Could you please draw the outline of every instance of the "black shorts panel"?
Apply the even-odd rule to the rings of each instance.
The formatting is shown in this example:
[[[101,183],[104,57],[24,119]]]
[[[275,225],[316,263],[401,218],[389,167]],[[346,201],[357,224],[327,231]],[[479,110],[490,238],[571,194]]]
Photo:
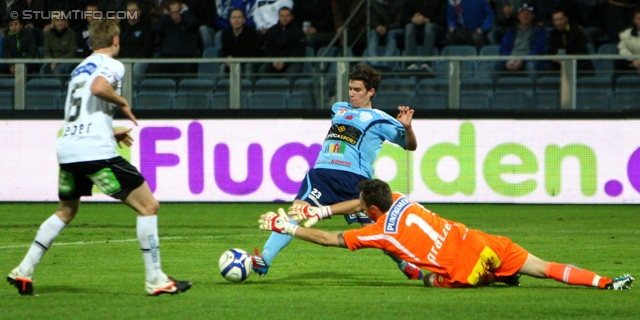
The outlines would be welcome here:
[[[132,191],[144,183],[145,180],[136,168],[123,158],[119,156],[110,159],[60,164],[59,171],[58,195],[60,200],[70,200],[77,199],[82,196],[91,196],[93,185],[95,185],[104,193],[114,198],[122,200]]]

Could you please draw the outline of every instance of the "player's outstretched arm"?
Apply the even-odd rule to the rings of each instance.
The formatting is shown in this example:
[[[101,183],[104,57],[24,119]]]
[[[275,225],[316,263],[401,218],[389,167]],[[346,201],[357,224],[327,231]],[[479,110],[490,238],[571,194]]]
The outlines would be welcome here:
[[[397,119],[404,127],[406,132],[405,145],[405,150],[413,151],[417,149],[417,139],[411,125],[414,112],[414,110],[407,106],[398,106],[399,113]]]
[[[363,211],[358,199],[354,199],[327,206],[314,207],[306,205],[295,204],[290,207],[288,211],[288,214],[290,218],[297,222],[307,220],[304,224],[305,228],[309,228],[315,224],[320,220],[327,219],[334,215],[343,215],[356,213]]]
[[[333,234],[325,231],[305,228],[290,223],[290,220],[282,208],[279,208],[278,213],[270,212],[263,214],[258,221],[260,229],[278,232],[283,234],[287,234],[300,239],[325,246],[345,247],[343,239],[341,242],[341,234]]]
[[[122,96],[118,95],[107,79],[101,76],[97,76],[91,85],[91,91],[93,95],[103,100],[113,104],[120,108],[125,115],[137,126],[138,125],[136,117],[134,116],[128,103],[126,99]]]

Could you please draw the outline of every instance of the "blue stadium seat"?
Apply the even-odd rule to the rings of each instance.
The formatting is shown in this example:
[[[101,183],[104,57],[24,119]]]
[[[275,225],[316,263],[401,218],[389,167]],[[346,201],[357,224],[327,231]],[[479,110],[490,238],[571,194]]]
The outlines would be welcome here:
[[[293,92],[289,99],[289,109],[315,109],[315,101],[314,96],[312,92]]]
[[[53,110],[61,108],[62,83],[59,79],[51,78],[38,78],[29,80],[26,86],[25,101],[25,109],[30,110]]]
[[[289,95],[284,93],[274,92],[254,92],[248,96],[248,109],[284,109],[288,108],[288,99]]]
[[[415,109],[447,109],[448,105],[448,97],[447,93],[439,92],[419,92],[414,99],[411,107]]]
[[[510,93],[520,92],[525,94],[529,99],[533,97],[533,83],[530,78],[514,77],[508,77],[499,79],[496,83],[496,93],[500,92],[503,93],[505,92]]]
[[[606,76],[610,77],[613,75],[615,68],[615,60],[592,60],[594,67],[596,75],[602,76]],[[597,55],[614,54],[618,54],[617,43],[607,43],[600,46],[597,50]]]
[[[209,93],[213,93],[215,90],[215,84],[212,80],[204,79],[183,79],[178,86],[178,92],[192,92]]]
[[[448,93],[449,89],[449,80],[440,78],[429,78],[418,81],[417,93],[424,92]]]
[[[576,109],[610,109],[611,99],[612,95],[610,90],[584,89],[582,90],[578,89],[576,95]]]
[[[153,79],[145,79],[139,87],[139,92],[165,92],[163,93],[171,92],[175,93],[176,89],[176,84],[174,80],[170,79],[161,79],[155,78]]]
[[[314,91],[314,86],[313,79],[311,78],[302,78],[295,80],[295,81],[292,88],[292,93],[313,93]]]
[[[256,81],[254,85],[254,92],[275,92],[289,94],[291,90],[290,91],[291,84],[290,86],[290,82],[287,78],[273,77],[265,77]]]
[[[449,45],[444,47],[440,55],[446,57],[457,56],[477,56],[477,50],[474,46],[468,45]],[[463,61],[460,66],[461,72],[461,77],[464,78],[475,77],[475,71],[476,65],[475,61]],[[437,74],[438,77],[448,77],[449,67],[449,61],[438,61],[434,70]]]
[[[178,86],[178,91],[175,97],[174,109],[207,109],[211,108],[211,100],[214,90],[214,83],[212,80],[202,79],[183,79]]]
[[[406,106],[411,104],[416,93],[400,92],[380,92],[376,93],[372,101],[375,108],[388,110],[395,109],[399,106]]]
[[[536,84],[536,92],[559,92],[560,90],[560,77],[556,76],[544,76],[537,79]]]
[[[217,82],[222,75],[224,64],[222,63],[198,63],[198,78],[208,79]],[[221,48],[216,46],[205,49],[202,56],[204,58],[219,58],[221,53]]]
[[[611,77],[603,76],[595,76],[593,77],[586,77],[578,78],[576,84],[576,88],[579,90],[595,90],[612,91],[612,81]]]
[[[537,91],[535,94],[535,109],[544,110],[556,110],[560,109],[560,94],[559,90],[555,91]]]
[[[640,76],[636,75],[628,76],[622,76],[616,80],[615,92],[616,91],[622,91],[631,90],[636,91],[640,90]]]
[[[613,93],[613,99],[611,109],[640,109],[640,90],[620,90]]]
[[[230,100],[229,93],[227,92],[217,92],[211,96],[211,108],[214,109],[229,109],[230,104]]]
[[[532,109],[532,95],[524,91],[502,91],[500,92],[496,91],[492,97],[492,109]]]
[[[461,80],[460,89],[462,93],[471,92],[477,93],[478,92],[484,93],[489,95],[493,94],[494,88],[494,84],[492,80],[487,78],[482,78],[478,79],[474,78],[462,78]]]
[[[12,78],[2,78],[0,81],[0,110],[9,110],[14,108],[14,103],[13,99],[15,80]]]
[[[167,110],[173,108],[175,93],[173,92],[164,92],[142,91],[134,96],[134,101],[135,105],[133,107],[134,109],[155,110]]]
[[[230,84],[230,80],[228,78],[224,78],[217,83],[216,87],[216,91],[218,92],[229,93]],[[248,79],[241,79],[241,94],[244,95],[249,94],[253,92],[253,83]]]
[[[416,91],[416,81],[415,77],[409,77],[407,78],[396,78],[382,79],[378,88],[378,92],[409,92],[414,95]]]
[[[491,103],[491,96],[488,94],[480,92],[470,92],[466,93],[462,92],[460,99],[460,109],[490,109]]]
[[[498,56],[500,55],[499,50],[500,52],[500,45],[484,45],[480,50],[479,55],[482,56]]]

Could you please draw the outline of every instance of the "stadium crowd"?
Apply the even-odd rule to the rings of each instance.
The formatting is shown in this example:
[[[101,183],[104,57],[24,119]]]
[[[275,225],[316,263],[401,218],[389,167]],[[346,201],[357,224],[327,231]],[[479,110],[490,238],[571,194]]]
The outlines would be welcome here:
[[[339,48],[347,38],[348,55],[368,57],[472,55],[562,55],[619,54],[622,58],[610,63],[611,74],[620,75],[640,69],[640,61],[622,57],[640,53],[640,0],[373,0],[361,6],[360,0],[60,0],[0,0],[0,28],[2,32],[2,58],[84,58],[91,54],[88,29],[92,21],[115,11],[121,19],[121,58],[268,57],[310,57],[322,55],[329,44]],[[504,59],[482,67],[480,62],[473,66],[473,72],[499,74],[520,73],[530,76],[535,84],[537,72],[561,70],[558,61]],[[294,63],[271,62],[242,65],[246,74],[285,74],[291,85],[298,79],[289,75],[304,73],[307,69]],[[138,63],[133,67],[136,75],[194,74],[199,72],[197,64],[154,64]],[[368,62],[382,72],[447,72],[433,61],[428,63],[408,60],[401,63]],[[27,74],[66,74],[72,66],[64,63],[34,64],[27,65]],[[578,60],[579,75],[592,75],[598,66],[597,60]],[[14,65],[0,61],[0,74],[14,74]],[[470,53],[446,50],[455,45],[476,48]],[[348,36],[331,41],[344,28]],[[229,72],[228,66],[222,66],[216,73]],[[66,13],[60,19],[53,12]],[[334,50],[334,55],[340,55],[343,50]],[[611,81],[615,85],[616,76]]]

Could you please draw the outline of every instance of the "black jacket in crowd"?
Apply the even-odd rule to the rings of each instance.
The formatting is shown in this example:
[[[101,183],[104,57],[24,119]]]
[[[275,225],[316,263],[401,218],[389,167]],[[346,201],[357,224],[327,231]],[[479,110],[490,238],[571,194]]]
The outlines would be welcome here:
[[[279,23],[269,28],[265,35],[265,57],[304,57],[305,55],[306,37],[299,26],[291,23],[287,26],[283,26]]]
[[[200,57],[201,55],[198,45],[198,30],[199,26],[197,18],[189,9],[182,13],[182,19],[180,23],[174,23],[168,14],[162,15],[151,28],[151,32],[161,37],[160,53],[160,57],[172,57],[176,58],[187,57]]]
[[[134,25],[130,25],[127,20],[120,21],[120,51],[118,56],[122,58],[148,58],[153,56],[153,50],[154,36],[151,32],[150,24],[140,21]]]
[[[568,30],[558,31],[560,30],[554,28],[550,33],[547,44],[547,53],[553,55],[558,54],[558,49],[562,48],[566,50],[566,55],[588,55],[589,53],[587,49],[587,38],[580,28],[574,25],[570,25]],[[593,66],[589,60],[578,60],[578,70],[592,70]],[[558,64],[552,63],[550,68],[554,69],[559,68]],[[566,40],[566,46],[565,43],[565,38]]]
[[[429,18],[432,23],[435,23],[446,29],[447,29],[447,7],[448,3],[447,0],[406,0],[405,11],[405,19],[406,23],[410,23],[411,19],[416,12],[420,12],[424,16]]]
[[[245,24],[241,33],[237,37],[234,35],[233,28],[228,28],[223,30],[221,35],[222,49],[222,56],[226,57],[230,56],[235,57],[257,57],[261,56],[260,41],[258,34],[253,26],[249,26]]]

